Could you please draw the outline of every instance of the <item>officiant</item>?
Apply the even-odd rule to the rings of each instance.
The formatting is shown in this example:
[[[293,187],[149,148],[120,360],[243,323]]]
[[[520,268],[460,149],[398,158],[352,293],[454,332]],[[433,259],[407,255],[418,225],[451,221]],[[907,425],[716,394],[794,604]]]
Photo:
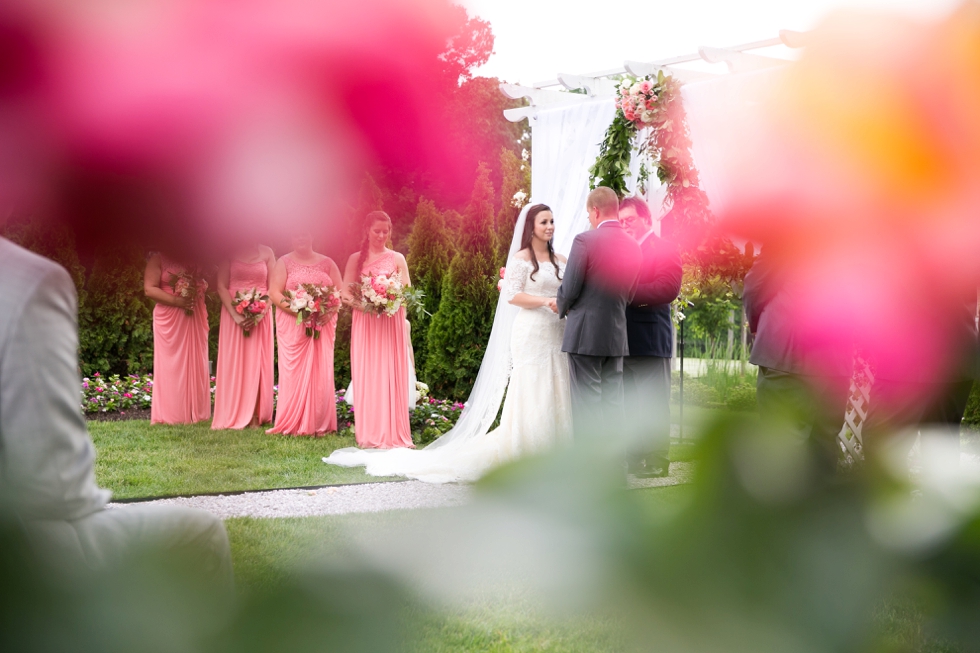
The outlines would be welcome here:
[[[679,295],[682,279],[681,259],[676,246],[655,233],[651,211],[644,199],[636,196],[623,199],[619,207],[619,222],[640,247],[642,260],[636,292],[626,311],[626,318],[629,355],[624,358],[624,388],[627,423],[630,431],[628,465],[628,472],[640,477],[661,477],[669,474],[670,418],[670,361],[672,353],[673,328],[669,306]]]

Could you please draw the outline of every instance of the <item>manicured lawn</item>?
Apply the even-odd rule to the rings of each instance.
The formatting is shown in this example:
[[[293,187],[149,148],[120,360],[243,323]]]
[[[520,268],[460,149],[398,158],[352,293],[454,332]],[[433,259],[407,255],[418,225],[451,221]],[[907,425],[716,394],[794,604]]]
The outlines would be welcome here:
[[[531,599],[515,591],[504,601],[487,601],[435,611],[417,607],[412,611],[413,651],[454,653],[485,652],[503,653],[539,651],[576,653],[621,651],[627,648],[620,625],[609,615],[592,615],[561,619],[546,615]],[[353,546],[352,534],[369,527],[376,536],[384,537],[387,532],[393,533],[420,515],[420,511],[394,511],[394,512],[325,517],[282,519],[237,518],[225,520],[231,542],[237,583],[240,591],[247,593],[273,590],[292,572],[301,574],[304,563],[320,557],[341,556]],[[688,490],[682,486],[647,492],[651,502],[674,502]]]
[[[264,429],[211,431],[208,422],[192,425],[173,426],[151,425],[147,420],[113,422],[89,422],[89,430],[97,450],[96,473],[99,484],[113,491],[116,498],[128,498],[255,489],[349,483],[383,480],[366,475],[361,468],[343,468],[323,463],[320,459],[338,448],[354,446],[353,437],[328,435],[322,438],[297,438],[266,434]]]
[[[527,597],[517,593],[506,598],[436,611],[419,608],[412,610],[413,651],[478,652],[509,653],[537,651],[560,652],[615,652],[629,649],[622,627],[613,616],[596,614],[572,619],[559,619],[547,616]],[[394,532],[419,515],[419,511],[396,511],[385,513],[290,519],[262,519],[240,518],[227,520],[238,587],[243,594],[273,590],[292,572],[301,573],[305,563],[322,556],[342,555],[353,545],[352,534],[363,528],[369,528],[378,536]],[[875,626],[885,650],[950,653],[956,649],[927,635],[922,614],[911,601],[897,599],[878,606],[875,611]],[[652,508],[659,504],[675,504],[686,499],[691,488],[680,486],[639,491]]]
[[[113,422],[89,422],[89,430],[97,450],[96,473],[99,484],[113,491],[115,498],[136,498],[183,494],[382,481],[390,479],[369,476],[360,468],[344,468],[325,464],[320,459],[336,449],[354,446],[353,436],[331,435],[321,438],[295,438],[267,434],[261,429],[211,431],[208,422],[192,425],[173,426],[153,425],[144,420]],[[690,461],[694,447],[687,444],[675,444],[671,452],[672,461]]]

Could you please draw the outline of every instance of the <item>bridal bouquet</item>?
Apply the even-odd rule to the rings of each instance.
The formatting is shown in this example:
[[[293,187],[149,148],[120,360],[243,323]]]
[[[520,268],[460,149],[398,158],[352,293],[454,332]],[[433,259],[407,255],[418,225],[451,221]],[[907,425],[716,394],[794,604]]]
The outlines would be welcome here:
[[[269,296],[258,292],[256,288],[252,288],[248,290],[241,290],[237,291],[233,300],[233,305],[237,313],[246,317],[246,320],[242,323],[243,333],[244,337],[250,337],[252,328],[264,317],[267,306],[268,308]]]
[[[326,322],[329,316],[338,312],[341,306],[341,292],[333,285],[322,286],[315,284],[300,284],[295,291],[284,291],[283,295],[290,301],[289,309],[297,314],[296,324],[305,326],[306,335],[315,339],[319,338],[321,325]]]
[[[180,272],[178,273],[171,273],[168,283],[172,290],[174,295],[183,298],[202,298],[208,287],[207,281],[188,272]],[[192,308],[187,308],[184,313],[191,317],[194,313]]]

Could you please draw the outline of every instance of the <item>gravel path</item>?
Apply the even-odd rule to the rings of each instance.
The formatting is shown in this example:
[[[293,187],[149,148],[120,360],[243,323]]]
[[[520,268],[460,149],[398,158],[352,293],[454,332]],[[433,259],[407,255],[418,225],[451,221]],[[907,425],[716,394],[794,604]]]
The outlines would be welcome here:
[[[235,495],[201,496],[163,499],[132,504],[109,504],[109,508],[124,509],[130,505],[168,505],[200,508],[208,511],[223,519],[234,517],[259,517],[266,518],[301,517],[454,506],[462,504],[470,497],[470,486],[452,484],[436,485],[413,481],[403,481],[340,486],[310,490],[282,490],[251,492]]]
[[[278,518],[377,512],[397,510],[459,506],[469,501],[472,490],[471,486],[462,484],[430,484],[417,481],[399,481],[328,487],[312,490],[280,490],[249,492],[231,495],[180,497],[133,503],[110,503],[108,508],[123,510],[132,505],[166,505],[192,507],[206,510],[223,519],[234,517]],[[640,479],[630,476],[630,487],[634,489],[676,485],[691,482],[694,463],[672,463],[670,476],[663,478]]]

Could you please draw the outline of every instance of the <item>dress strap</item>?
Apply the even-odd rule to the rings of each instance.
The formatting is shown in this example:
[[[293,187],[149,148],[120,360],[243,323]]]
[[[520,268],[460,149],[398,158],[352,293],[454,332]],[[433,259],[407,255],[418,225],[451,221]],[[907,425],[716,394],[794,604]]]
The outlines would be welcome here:
[[[374,268],[377,264],[394,255],[394,250],[387,250],[387,251],[370,262],[366,263],[362,266],[361,273],[363,274]]]

